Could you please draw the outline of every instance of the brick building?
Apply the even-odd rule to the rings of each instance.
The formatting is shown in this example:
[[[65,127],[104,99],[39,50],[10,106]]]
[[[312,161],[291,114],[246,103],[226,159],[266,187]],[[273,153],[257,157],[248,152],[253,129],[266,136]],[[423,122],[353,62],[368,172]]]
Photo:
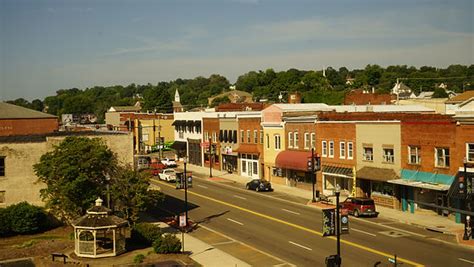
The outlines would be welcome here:
[[[45,134],[58,131],[59,127],[58,118],[55,116],[8,103],[0,102],[0,136],[7,136],[30,135]]]
[[[263,129],[261,125],[261,112],[250,112],[237,115],[238,125],[238,149],[237,147],[239,166],[239,174],[242,176],[252,178],[262,178],[264,170],[263,165],[263,144],[264,140]]]
[[[203,155],[204,162],[204,166],[209,167],[211,163],[213,169],[221,170],[221,156],[220,149],[221,147],[219,139],[219,134],[220,130],[219,119],[216,117],[204,117],[202,120],[203,143],[204,142],[206,147],[204,151],[203,150],[204,156]],[[208,144],[210,139],[210,145]]]

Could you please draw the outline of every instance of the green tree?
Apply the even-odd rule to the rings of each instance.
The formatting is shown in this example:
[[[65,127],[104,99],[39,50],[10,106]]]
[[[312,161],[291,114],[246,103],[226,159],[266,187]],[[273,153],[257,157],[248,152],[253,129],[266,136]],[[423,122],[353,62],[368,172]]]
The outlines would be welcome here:
[[[117,160],[115,155],[105,144],[101,139],[97,138],[90,139],[83,137],[67,137],[51,151],[41,156],[40,162],[34,165],[34,170],[40,181],[46,184],[46,187],[40,191],[42,199],[46,202],[46,207],[50,209],[59,218],[63,220],[68,221],[81,215],[93,204],[95,199],[99,196],[104,196],[107,179],[107,174],[113,172],[117,165]]]
[[[434,92],[432,96],[432,98],[447,98],[448,96],[448,95],[444,89],[442,88],[437,87]]]
[[[214,99],[213,100],[211,104],[211,107],[215,107],[219,105],[220,104],[226,103],[230,103],[230,101],[228,97],[229,96],[221,96],[223,97],[218,97]]]

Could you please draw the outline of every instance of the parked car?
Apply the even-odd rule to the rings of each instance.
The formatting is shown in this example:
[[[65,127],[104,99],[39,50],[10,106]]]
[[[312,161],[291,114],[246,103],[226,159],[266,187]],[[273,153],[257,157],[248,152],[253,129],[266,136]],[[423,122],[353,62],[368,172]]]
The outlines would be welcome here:
[[[168,182],[172,182],[176,181],[176,173],[174,169],[165,169],[158,174],[160,180],[163,180]]]
[[[340,207],[343,209],[347,209],[349,213],[356,217],[358,217],[362,215],[368,216],[372,216],[376,217],[378,216],[378,212],[376,210],[375,204],[373,199],[367,198],[360,198],[348,197],[346,200],[340,203]]]
[[[161,163],[167,166],[168,168],[173,167],[177,167],[177,164],[175,160],[173,159],[167,158],[165,158],[161,160]]]
[[[272,186],[271,188],[271,183],[265,180],[259,179],[254,179],[252,180],[246,184],[246,189],[250,190],[254,190],[258,192],[261,191],[273,191]]]
[[[160,162],[152,162],[150,165],[150,173],[154,176],[158,176],[160,172],[161,172],[168,167],[167,166]]]

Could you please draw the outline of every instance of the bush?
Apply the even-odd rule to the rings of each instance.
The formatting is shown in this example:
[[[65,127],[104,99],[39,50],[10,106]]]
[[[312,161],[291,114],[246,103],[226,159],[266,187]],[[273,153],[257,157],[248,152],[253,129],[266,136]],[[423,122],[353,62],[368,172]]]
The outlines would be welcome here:
[[[155,225],[148,223],[136,223],[132,229],[131,235],[131,239],[135,242],[138,243],[142,243],[148,246],[151,246],[156,239],[160,239],[161,237],[161,229],[156,225]]]
[[[145,258],[146,257],[142,254],[137,254],[139,255],[136,255],[133,259],[134,264],[139,264],[143,262]]]
[[[49,225],[48,221],[48,216],[42,208],[32,205],[26,202],[22,202],[17,204],[9,206],[4,209],[0,209],[0,236],[7,236],[17,234],[28,234],[35,233],[46,230]]]
[[[166,234],[162,236],[160,237],[162,238],[156,239],[153,243],[153,248],[156,253],[161,253],[165,254],[172,253],[179,253],[181,250],[181,241],[174,235],[170,234]]]

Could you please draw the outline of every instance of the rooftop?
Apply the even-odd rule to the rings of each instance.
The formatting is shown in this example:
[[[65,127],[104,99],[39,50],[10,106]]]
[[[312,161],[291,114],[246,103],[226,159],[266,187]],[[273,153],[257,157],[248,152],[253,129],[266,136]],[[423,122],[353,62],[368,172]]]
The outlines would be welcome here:
[[[57,118],[56,116],[38,111],[19,106],[11,104],[4,102],[0,102],[0,119],[30,119],[53,118]]]

